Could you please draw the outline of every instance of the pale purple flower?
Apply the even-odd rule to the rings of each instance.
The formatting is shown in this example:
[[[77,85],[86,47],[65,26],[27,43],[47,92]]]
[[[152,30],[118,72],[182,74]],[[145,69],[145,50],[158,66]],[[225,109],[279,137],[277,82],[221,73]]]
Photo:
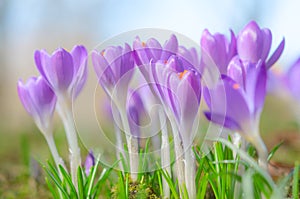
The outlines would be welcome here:
[[[86,81],[87,77],[87,51],[84,46],[75,46],[70,53],[65,50],[66,49],[60,48],[55,51],[50,55],[44,50],[37,50],[35,53],[35,62],[38,69],[41,74],[46,80],[57,96],[65,95],[69,98],[73,97],[77,97],[84,85]]]
[[[111,94],[112,91],[116,86],[125,92],[127,92],[127,88],[133,74],[134,62],[132,52],[130,46],[127,44],[125,44],[124,48],[120,46],[111,46],[100,52],[94,50],[92,53],[92,60],[95,71],[98,77],[99,83],[101,84],[105,91]]]
[[[34,77],[29,79],[25,85],[20,79],[17,86],[19,97],[23,105],[26,110],[33,118],[35,122],[39,128],[43,133],[48,132],[51,127],[51,123],[56,104],[56,96],[43,77],[37,77],[39,78]]]
[[[300,100],[300,86],[299,82],[300,78],[300,57],[288,70],[286,74],[287,82],[287,87],[290,92],[292,95],[294,97],[299,100]]]
[[[193,70],[184,69],[180,65],[181,63],[177,60],[175,56],[171,56],[166,63],[158,63],[153,66],[152,67],[153,82],[155,82],[156,86],[156,91],[163,104],[173,113],[179,125],[186,134],[190,132],[199,108],[200,101],[201,95],[201,79],[199,73]]]
[[[272,42],[272,34],[270,30],[266,28],[261,29],[255,21],[250,21],[244,28],[237,36],[237,51],[239,56],[241,60],[256,63],[260,60],[262,61],[263,65],[265,64],[267,68],[270,68],[278,59],[282,53],[285,45],[285,40],[283,39],[278,46],[272,55],[268,58]]]
[[[247,137],[251,137],[252,129],[259,120],[261,111],[262,110],[266,93],[266,70],[260,61],[258,64],[248,63],[244,63],[236,56],[229,65],[228,70],[228,75],[223,75],[218,84],[213,88],[204,88],[204,97],[211,112],[205,112],[206,117],[210,120],[218,124],[235,131],[239,131]],[[225,92],[225,99],[220,98],[220,94],[224,98],[223,92]]]
[[[86,176],[90,176],[89,175],[91,171],[91,169],[95,164],[95,159],[94,155],[92,151],[90,151],[87,156],[85,161],[84,165]]]
[[[129,93],[127,103],[127,113],[128,121],[130,126],[131,134],[138,138],[140,137],[140,127],[143,117],[145,117],[146,113],[145,107],[139,92],[137,91],[129,90]]]
[[[237,52],[236,51],[236,39],[234,34],[231,30],[230,32],[231,36],[230,42],[225,35],[219,33],[215,33],[213,36],[207,29],[205,29],[202,34],[200,43],[201,47],[201,66],[202,68],[207,67],[207,68],[211,67],[212,64],[217,66],[221,74],[226,74],[228,65],[233,56],[235,56]]]

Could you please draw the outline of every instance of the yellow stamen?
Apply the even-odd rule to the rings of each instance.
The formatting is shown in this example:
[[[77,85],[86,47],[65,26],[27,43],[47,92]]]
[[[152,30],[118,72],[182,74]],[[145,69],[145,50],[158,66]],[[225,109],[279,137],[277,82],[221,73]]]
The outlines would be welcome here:
[[[178,74],[179,75],[179,79],[182,79],[184,76],[188,71],[189,70],[184,70],[184,71]]]
[[[105,51],[104,49],[101,53],[102,57],[103,55],[104,57]]]
[[[236,90],[240,88],[240,85],[237,83],[235,83],[235,85],[234,83],[232,87]]]
[[[146,47],[146,43],[144,42],[140,43],[142,44],[142,47]]]

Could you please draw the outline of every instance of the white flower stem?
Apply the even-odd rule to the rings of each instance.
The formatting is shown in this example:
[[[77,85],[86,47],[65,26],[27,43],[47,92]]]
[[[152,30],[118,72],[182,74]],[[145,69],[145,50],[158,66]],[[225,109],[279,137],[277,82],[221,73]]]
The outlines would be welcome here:
[[[132,180],[135,181],[137,180],[138,167],[139,163],[138,144],[138,139],[136,138],[131,134],[127,116],[126,115],[126,110],[122,109],[124,108],[119,108],[124,132],[125,132],[127,144],[128,151],[129,157],[130,171]]]
[[[195,168],[196,170],[195,160],[192,148],[190,147],[185,150],[185,181],[188,193],[189,194],[189,198],[196,198],[196,193],[195,176]]]
[[[184,185],[185,178],[184,171],[183,152],[184,152],[183,149],[182,141],[180,138],[178,128],[175,120],[176,119],[171,116],[169,117],[170,121],[173,135],[175,152],[176,162],[176,167],[178,182],[180,190],[182,190],[182,186]],[[182,191],[180,191],[180,194],[182,194]]]
[[[170,175],[171,175],[170,160],[170,152],[169,139],[167,127],[166,123],[162,122],[165,121],[166,121],[166,119],[165,114],[163,110],[160,110],[159,113],[159,117],[161,129],[161,138],[162,142],[161,147],[161,164],[162,168],[166,168],[164,170]],[[164,196],[166,198],[170,198],[170,189],[166,179],[164,177],[162,180]]]
[[[114,123],[114,127],[116,139],[116,156],[118,160],[120,160],[125,157],[124,150],[122,142],[121,132],[119,126],[115,123],[117,122],[112,122]],[[120,170],[124,171],[124,170],[123,166],[122,161],[119,161],[119,164]],[[123,157],[122,158],[120,154],[122,154]]]
[[[76,132],[74,120],[72,112],[72,101],[64,97],[58,96],[57,106],[58,110],[58,112],[62,120],[64,126],[67,139],[69,145],[70,159],[70,167],[72,179],[73,184],[77,187],[77,169],[81,164],[80,147],[79,149],[78,142],[77,134]]]
[[[60,165],[64,168],[66,169],[63,159],[61,158],[57,150],[57,148],[55,144],[54,139],[52,134],[49,134],[45,135],[45,138],[48,145],[53,158],[57,168],[59,171],[59,165]]]
[[[257,151],[258,155],[258,162],[259,166],[263,168],[266,171],[268,171],[268,160],[267,162],[268,155],[268,151],[262,139],[258,133],[255,137],[254,142],[253,140],[253,145],[254,145]]]

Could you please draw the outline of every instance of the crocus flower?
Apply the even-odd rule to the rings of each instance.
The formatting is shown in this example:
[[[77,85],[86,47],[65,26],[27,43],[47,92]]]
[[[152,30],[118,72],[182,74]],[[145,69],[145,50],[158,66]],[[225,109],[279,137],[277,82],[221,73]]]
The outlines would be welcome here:
[[[260,114],[262,110],[266,93],[266,69],[260,61],[256,64],[248,62],[243,62],[236,56],[229,65],[228,70],[228,75],[223,75],[217,85],[213,88],[204,88],[204,96],[207,104],[211,112],[205,112],[206,117],[213,122],[232,130],[240,133],[247,140],[253,144],[257,148],[260,158],[260,162],[263,167],[266,168],[267,158],[267,151],[260,137],[258,126],[259,124]]]
[[[95,159],[94,155],[92,151],[90,151],[87,156],[85,162],[84,166],[85,170],[86,176],[89,176],[91,169],[95,164]]]
[[[178,180],[181,186],[184,180],[188,190],[190,198],[194,198],[195,194],[194,173],[194,162],[190,147],[193,140],[193,127],[199,107],[201,94],[201,83],[199,74],[195,71],[186,69],[182,66],[178,66],[178,64],[182,64],[172,55],[166,63],[161,63],[159,62],[152,67],[152,71],[153,79],[156,85],[156,91],[165,107],[168,116],[170,120],[173,132],[175,152],[176,158],[178,162],[177,167]],[[185,154],[185,168],[181,164],[181,156],[184,150]],[[185,172],[182,172],[184,168]],[[182,69],[184,70],[177,70]]]
[[[98,77],[99,82],[109,96],[112,97],[113,91],[115,88],[116,95],[119,95],[124,99],[123,102],[126,103],[126,96],[129,83],[133,74],[134,62],[131,49],[129,45],[125,44],[124,48],[120,46],[111,46],[100,52],[94,50],[92,53],[92,60],[95,71]]]
[[[37,67],[41,74],[46,80],[58,97],[62,96],[66,96],[70,98],[78,96],[84,85],[86,81],[87,75],[87,50],[82,46],[75,46],[70,53],[62,48],[57,49],[51,56],[44,50],[37,50],[35,53],[35,62]]]
[[[72,110],[72,100],[77,97],[84,85],[86,81],[87,75],[87,52],[84,46],[75,46],[70,53],[62,48],[57,49],[51,56],[46,51],[42,50],[37,50],[35,53],[35,62],[38,69],[41,74],[45,79],[57,97],[57,109],[60,116],[63,122],[69,145],[70,150],[70,166],[71,170],[72,180],[75,185],[77,184],[77,169],[81,164],[80,149],[78,145],[78,141],[75,126]]]
[[[23,105],[27,112],[31,115],[35,122],[37,126],[40,130],[44,136],[47,142],[57,167],[60,165],[64,166],[64,163],[62,159],[59,155],[53,138],[52,125],[53,112],[54,112],[56,104],[56,96],[43,77],[39,76],[41,77],[35,78],[37,77],[30,78],[26,84],[21,81],[19,81],[17,86],[19,97]]]
[[[95,50],[92,54],[92,59],[95,71],[98,77],[99,82],[118,110],[123,129],[126,135],[127,146],[129,155],[130,163],[130,170],[132,179],[135,180],[137,179],[138,165],[138,143],[137,139],[130,134],[130,126],[127,115],[126,107],[128,87],[134,71],[134,61],[131,49],[129,45],[126,43],[124,49],[120,46],[112,46],[107,48],[100,52]]]
[[[29,79],[27,83],[24,85],[21,80],[18,83],[18,93],[21,101],[23,105],[26,110],[33,118],[39,129],[44,133],[51,133],[51,123],[56,104],[56,97],[54,93],[50,87],[49,87],[44,78],[40,76],[39,78],[34,77]],[[50,130],[50,132],[47,131]]]
[[[146,111],[141,97],[139,93],[136,91],[129,90],[129,93],[127,103],[127,115],[131,131],[130,133],[136,137],[139,138],[140,136],[140,129],[141,121],[146,114],[145,111]]]
[[[267,68],[270,68],[278,59],[282,53],[285,45],[285,40],[283,39],[277,48],[267,61],[270,50],[272,41],[272,34],[270,30],[266,28],[261,29],[255,21],[250,21],[238,35],[237,40],[237,51],[239,56],[241,60],[256,63],[260,60],[265,64]]]
[[[288,89],[292,95],[295,99],[300,100],[300,88],[299,84],[300,72],[300,58],[288,69],[287,74],[287,83]]]
[[[217,66],[221,74],[226,74],[227,70],[227,67],[232,57],[236,55],[236,39],[234,33],[230,30],[231,36],[230,42],[225,35],[218,33],[217,33],[213,35],[206,29],[205,29],[202,34],[200,43],[201,47],[201,66],[202,68],[207,67],[207,68],[211,67],[212,64]]]

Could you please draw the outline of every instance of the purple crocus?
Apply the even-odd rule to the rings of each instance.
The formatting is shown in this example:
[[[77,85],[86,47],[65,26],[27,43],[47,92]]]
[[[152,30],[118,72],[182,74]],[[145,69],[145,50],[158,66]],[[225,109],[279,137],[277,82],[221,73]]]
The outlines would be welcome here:
[[[17,86],[18,90],[19,97],[23,105],[26,110],[33,118],[36,124],[43,134],[52,133],[51,124],[52,119],[56,104],[56,96],[43,77],[37,77],[39,78],[34,77],[30,78],[25,85],[20,79]]]
[[[300,100],[300,88],[299,84],[300,72],[300,58],[293,64],[292,65],[287,72],[286,77],[287,75],[287,83],[288,89],[292,95],[295,99]]]
[[[52,123],[53,113],[55,109],[56,105],[56,97],[54,93],[47,83],[45,79],[41,76],[37,77],[39,78],[33,77],[28,80],[25,85],[20,79],[17,86],[19,97],[23,105],[27,112],[31,115],[35,122],[37,126],[44,136],[47,142],[54,160],[58,168],[60,164],[64,167],[64,163],[58,152],[54,141],[52,127]]]
[[[120,46],[111,46],[100,52],[94,50],[92,53],[92,60],[95,71],[98,77],[99,82],[104,89],[111,97],[113,89],[118,89],[115,91],[123,91],[123,94],[127,93],[127,88],[133,74],[134,62],[131,49],[129,45],[125,44],[124,48]],[[127,98],[123,95],[122,98],[126,99]]]
[[[196,71],[184,69],[184,67],[180,65],[182,63],[172,55],[166,63],[159,62],[152,66],[151,70],[154,84],[156,84],[155,88],[156,92],[164,106],[172,127],[174,141],[175,153],[177,161],[177,173],[180,186],[185,183],[190,197],[195,198],[194,166],[195,167],[192,151],[190,147],[193,141],[193,127],[199,108],[201,93],[201,81],[200,76]],[[184,166],[182,157],[184,151]]]
[[[86,81],[87,77],[87,51],[84,46],[79,45],[74,47],[70,53],[62,48],[57,49],[51,56],[44,50],[37,50],[35,53],[35,62],[40,73],[45,78],[49,85],[53,90],[58,97],[62,96],[70,98],[78,96],[84,85]]]
[[[144,104],[140,95],[137,91],[134,91],[130,90],[129,93],[127,103],[127,115],[130,127],[131,133],[133,135],[138,138],[140,137],[140,129],[141,121],[146,114],[146,112]]]
[[[257,64],[242,61],[236,56],[230,63],[228,67],[228,74],[222,76],[219,82],[212,88],[204,88],[204,96],[207,104],[210,110],[209,112],[205,112],[206,117],[213,122],[232,130],[238,132],[243,136],[257,148],[260,158],[260,162],[263,167],[266,168],[267,158],[267,150],[260,137],[259,130],[259,121],[265,98],[266,92],[266,78],[267,74],[266,69],[260,60]]]
[[[210,68],[212,64],[213,65],[217,66],[221,74],[226,74],[227,70],[227,67],[232,57],[236,55],[236,39],[234,33],[230,30],[231,36],[230,42],[225,35],[219,33],[215,33],[213,36],[207,29],[205,29],[202,34],[200,43],[201,47],[201,66],[202,68],[206,67]]]
[[[237,36],[237,51],[239,56],[241,60],[256,63],[260,60],[265,64],[267,68],[270,68],[278,59],[282,53],[284,48],[285,42],[284,38],[277,48],[267,61],[270,50],[272,41],[272,34],[270,30],[266,28],[261,29],[255,21],[250,21],[244,28]]]
[[[90,151],[87,156],[85,162],[84,166],[85,170],[86,176],[90,176],[89,175],[91,171],[91,169],[95,164],[95,159],[94,155],[92,151]]]
[[[47,82],[50,87],[51,87],[57,98],[57,109],[60,116],[63,122],[67,138],[69,144],[70,158],[70,168],[71,172],[72,180],[75,185],[77,184],[77,169],[81,164],[80,148],[79,147],[72,110],[72,103],[74,98],[76,98],[82,89],[86,81],[87,75],[87,50],[82,46],[75,46],[70,53],[62,48],[57,49],[51,56],[44,50],[37,50],[35,53],[35,62],[38,69],[41,74]]]

